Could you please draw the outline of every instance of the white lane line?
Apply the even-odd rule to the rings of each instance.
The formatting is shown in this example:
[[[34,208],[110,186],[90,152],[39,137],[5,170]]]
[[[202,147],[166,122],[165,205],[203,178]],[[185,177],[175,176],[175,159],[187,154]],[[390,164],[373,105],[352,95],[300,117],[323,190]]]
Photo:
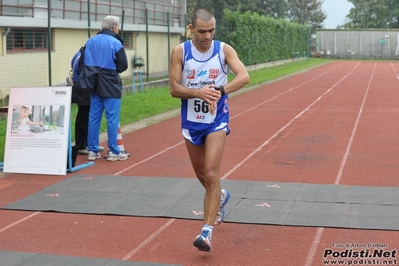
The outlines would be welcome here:
[[[124,257],[123,256],[122,260],[128,260],[138,252],[152,240],[157,237],[160,233],[170,226],[176,219],[170,219],[162,226],[151,235],[144,240],[143,242],[130,252]]]
[[[32,214],[13,223],[8,225],[9,226],[3,227],[1,230],[0,228],[0,233],[1,233],[14,226],[18,224],[35,216],[39,214],[41,212],[36,212]]]
[[[329,71],[326,71],[326,72],[319,74],[319,75],[300,84],[276,95],[248,109],[247,109],[236,115],[231,117],[231,119],[233,119],[244,114],[257,108],[283,95],[296,89],[305,85],[310,82],[323,76],[329,73]]]
[[[391,63],[391,66],[393,70],[395,73],[397,79],[399,80],[399,76],[395,68],[393,63]]]
[[[374,76],[376,65],[374,65],[373,73],[371,75],[368,86],[365,93],[361,106],[359,110],[357,118],[355,122],[353,130],[351,135],[344,155],[342,159],[337,177],[334,184],[337,185],[339,184],[342,176],[343,171],[345,167],[347,160],[352,144],[355,135],[357,130],[358,126],[364,107],[366,99],[367,99],[368,93],[370,89],[372,80]]]
[[[239,163],[234,166],[231,170],[224,175],[221,179],[224,179],[240,167],[247,161],[255,154],[258,152],[272,140],[295,121],[299,118],[306,112],[314,105],[318,102],[327,94],[332,90],[340,83],[350,75],[360,64],[359,62],[359,64],[355,66],[355,68],[343,77],[313,102],[297,115],[290,121],[279,130],[272,136],[267,140],[260,146],[251,153]]]
[[[343,157],[341,161],[339,170],[334,184],[339,185],[347,160],[353,141],[356,131],[358,127],[359,121],[363,111],[364,105],[370,89],[372,80],[374,76],[376,67],[376,63],[375,63],[373,71],[371,75],[361,106],[359,110],[357,118],[348,143]],[[305,262],[304,266],[312,266],[314,258],[320,243],[321,237],[325,228],[318,228],[316,235],[312,243]]]
[[[305,263],[306,266],[308,266],[312,265],[315,254],[316,253],[319,246],[320,241],[324,230],[324,228],[318,228],[316,232],[316,234],[309,251]]]
[[[323,76],[327,74],[331,73],[331,71],[338,68],[344,64],[345,63],[343,63],[334,67],[330,70],[328,70],[296,86],[291,88],[286,91],[280,93],[269,99],[265,100],[265,101],[254,106],[236,115],[231,117],[230,119],[233,119],[244,114],[257,108],[262,105],[271,101],[293,90],[303,86],[310,82]],[[354,68],[357,68],[358,64],[357,66]]]
[[[182,141],[165,149],[153,155],[130,166],[112,175],[116,176],[134,167],[152,159],[176,147],[184,143],[184,141]]]

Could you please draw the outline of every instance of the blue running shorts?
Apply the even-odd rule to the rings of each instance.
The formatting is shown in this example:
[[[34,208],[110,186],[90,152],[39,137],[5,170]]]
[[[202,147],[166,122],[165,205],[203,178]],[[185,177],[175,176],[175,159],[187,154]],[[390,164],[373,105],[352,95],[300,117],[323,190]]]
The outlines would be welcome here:
[[[197,146],[204,144],[206,137],[210,134],[221,130],[225,131],[227,136],[230,132],[230,130],[228,126],[228,123],[224,122],[220,123],[214,123],[210,125],[207,129],[197,130],[190,128],[192,129],[187,129],[183,128],[182,131],[183,136],[192,143]]]

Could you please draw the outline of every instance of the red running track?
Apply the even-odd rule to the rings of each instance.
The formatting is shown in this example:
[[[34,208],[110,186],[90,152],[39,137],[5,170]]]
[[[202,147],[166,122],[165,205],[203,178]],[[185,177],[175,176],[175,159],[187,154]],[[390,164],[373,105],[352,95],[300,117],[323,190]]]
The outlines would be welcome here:
[[[399,62],[334,61],[330,63],[246,92],[230,98],[231,121],[230,125],[232,132],[227,138],[222,170],[222,179],[279,182],[291,182],[372,186],[397,186],[399,149]],[[70,214],[0,210],[0,250],[149,262],[189,265],[327,265],[323,255],[329,249],[344,251],[343,245],[349,244],[353,251],[367,250],[369,243],[388,251],[399,249],[399,231],[344,229],[225,223],[214,229],[212,253],[198,251],[191,244],[203,225],[201,221],[172,219]],[[105,160],[97,160],[94,166],[63,176],[49,176],[18,174],[10,174],[0,179],[0,207],[35,193],[45,187],[76,174],[128,176],[155,176],[195,178],[180,132],[180,117],[174,117],[135,131],[123,134],[124,148],[132,154],[127,161],[110,163]],[[85,157],[80,155],[78,163],[85,162]]]

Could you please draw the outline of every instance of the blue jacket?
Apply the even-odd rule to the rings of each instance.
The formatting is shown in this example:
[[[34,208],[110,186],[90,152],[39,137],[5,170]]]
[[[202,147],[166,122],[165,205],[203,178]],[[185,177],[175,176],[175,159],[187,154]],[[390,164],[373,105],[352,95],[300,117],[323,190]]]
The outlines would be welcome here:
[[[101,97],[116,98],[121,98],[122,94],[122,83],[119,74],[128,68],[128,62],[121,38],[111,30],[106,29],[101,31],[86,42],[85,49],[82,54],[84,63],[81,70],[79,72],[79,81],[82,88],[90,90],[93,93]]]
[[[90,91],[86,89],[82,89],[79,80],[79,69],[81,65],[80,62],[82,47],[73,57],[71,61],[71,68],[73,72],[73,80],[74,82],[72,88],[72,103],[75,103],[79,105],[88,106],[90,105]]]

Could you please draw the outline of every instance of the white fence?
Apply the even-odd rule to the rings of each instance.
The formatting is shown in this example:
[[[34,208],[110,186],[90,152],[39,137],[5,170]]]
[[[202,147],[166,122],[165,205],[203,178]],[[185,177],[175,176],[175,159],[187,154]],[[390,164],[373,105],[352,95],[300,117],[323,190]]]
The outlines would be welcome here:
[[[353,58],[376,59],[399,59],[399,29],[382,30],[374,29],[372,30],[318,30],[311,41],[312,49],[317,52],[317,54],[323,57],[342,58]]]

